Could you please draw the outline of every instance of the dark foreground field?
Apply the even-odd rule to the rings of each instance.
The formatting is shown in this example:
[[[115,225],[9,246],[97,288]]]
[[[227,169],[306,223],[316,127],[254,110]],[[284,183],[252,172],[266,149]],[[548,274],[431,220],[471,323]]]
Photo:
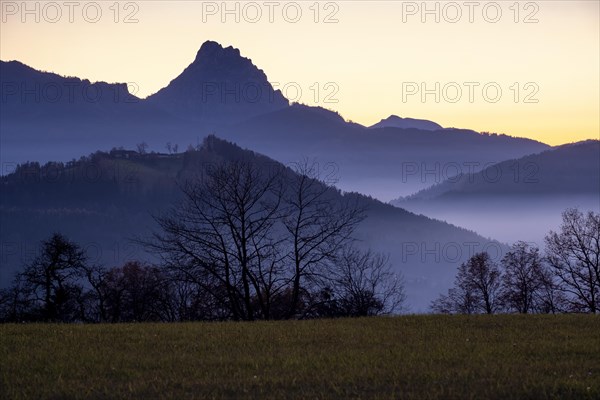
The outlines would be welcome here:
[[[40,398],[59,399],[82,398],[170,398],[175,399],[198,398],[288,398],[483,399],[570,399],[600,399],[600,318],[593,316],[497,316],[485,317],[408,316],[404,317],[286,322],[93,325],[0,325],[0,398]]]

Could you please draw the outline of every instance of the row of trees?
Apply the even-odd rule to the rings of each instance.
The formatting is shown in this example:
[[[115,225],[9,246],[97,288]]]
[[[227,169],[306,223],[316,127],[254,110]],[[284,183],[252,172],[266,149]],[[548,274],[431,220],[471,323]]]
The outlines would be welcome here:
[[[358,248],[353,236],[355,228],[365,216],[356,196],[343,196],[334,188],[320,182],[314,166],[304,163],[294,171],[250,162],[240,161],[209,165],[197,176],[182,177],[181,201],[155,219],[160,228],[149,237],[136,238],[159,260],[154,266],[132,261],[119,268],[107,268],[89,263],[86,255],[77,244],[57,233],[42,243],[40,255],[17,275],[12,287],[0,293],[0,318],[5,320],[80,321],[151,321],[280,319],[376,315],[400,311],[405,298],[402,280],[394,275],[387,256]]]
[[[487,253],[478,253],[459,266],[454,286],[432,303],[431,308],[434,313],[456,313],[460,314],[510,312],[528,313],[584,312],[597,314],[600,310],[600,215],[592,212],[584,214],[575,208],[563,212],[563,222],[559,232],[550,232],[546,237],[546,255],[541,257],[539,249],[524,242],[517,242],[503,258],[499,265],[493,262]]]

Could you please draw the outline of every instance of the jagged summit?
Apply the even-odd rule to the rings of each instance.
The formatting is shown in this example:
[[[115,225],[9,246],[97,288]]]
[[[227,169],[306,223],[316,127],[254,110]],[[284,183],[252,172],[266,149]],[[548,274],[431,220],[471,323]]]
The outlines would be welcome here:
[[[263,71],[255,66],[250,59],[242,56],[239,50],[230,46],[224,47],[215,41],[206,41],[201,46],[193,62],[176,78],[166,87],[148,98],[149,101],[167,110],[175,115],[189,119],[201,119],[205,122],[215,121],[221,123],[225,120],[232,122],[240,121],[258,115],[288,107],[288,102],[279,90],[274,90]]]
[[[203,43],[198,51],[194,60],[179,77],[187,73],[190,69],[190,73],[203,74],[201,78],[218,78],[233,82],[248,79],[254,79],[257,83],[268,84],[267,77],[263,70],[254,65],[251,59],[242,56],[240,50],[232,46],[224,47],[217,42],[209,40]]]
[[[226,54],[234,57],[238,57],[248,59],[241,56],[240,50],[232,46],[224,47],[219,43],[210,40],[206,40],[201,46],[199,50],[196,55],[195,62],[204,58],[208,58]]]

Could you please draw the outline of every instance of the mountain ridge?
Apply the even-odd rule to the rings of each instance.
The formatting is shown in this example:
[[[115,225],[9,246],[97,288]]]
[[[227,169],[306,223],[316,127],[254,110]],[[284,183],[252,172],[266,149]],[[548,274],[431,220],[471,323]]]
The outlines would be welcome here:
[[[500,196],[518,193],[525,194],[531,194],[531,188],[539,189],[545,183],[542,188],[544,193],[600,193],[600,141],[591,139],[558,146],[544,151],[540,153],[503,161],[475,174],[465,174],[458,178],[453,178],[404,198],[398,198],[397,202],[425,199],[430,199],[448,193],[474,193],[478,192],[485,194],[486,190],[494,189],[494,196]],[[552,182],[547,182],[548,176],[539,176],[541,172],[552,174]],[[508,171],[511,167],[516,166],[530,171]],[[571,174],[566,175],[560,173],[567,168],[571,169]],[[560,158],[568,158],[569,165],[565,165],[565,161]],[[585,183],[574,178],[586,178]],[[552,157],[552,163],[546,159]],[[504,187],[498,187],[504,182]],[[580,176],[573,176],[576,172]],[[564,178],[557,182],[557,178]],[[511,189],[507,189],[508,184]]]

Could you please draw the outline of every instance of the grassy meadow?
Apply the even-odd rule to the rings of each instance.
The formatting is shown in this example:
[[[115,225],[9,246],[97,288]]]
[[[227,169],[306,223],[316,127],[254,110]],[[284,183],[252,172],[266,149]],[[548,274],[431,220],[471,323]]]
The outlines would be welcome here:
[[[328,320],[239,323],[133,324],[68,325],[44,324],[0,325],[0,399],[23,399],[130,398],[135,399],[219,399],[223,398],[286,399],[304,398],[313,399],[600,399],[600,317],[589,315],[531,316],[499,315],[495,316],[413,316]]]

